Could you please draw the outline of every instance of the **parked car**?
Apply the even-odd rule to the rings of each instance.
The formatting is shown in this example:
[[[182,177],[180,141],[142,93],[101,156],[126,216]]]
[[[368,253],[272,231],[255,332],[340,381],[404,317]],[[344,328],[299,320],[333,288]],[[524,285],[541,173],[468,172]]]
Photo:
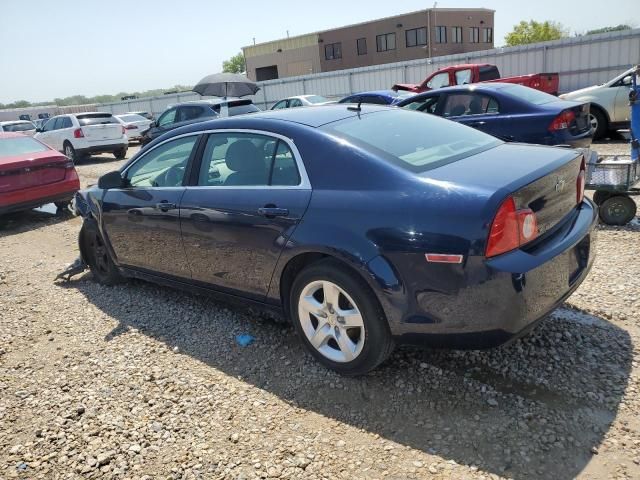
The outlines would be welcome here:
[[[559,73],[541,73],[502,78],[501,77],[497,66],[489,64],[463,64],[442,68],[431,74],[420,84],[395,84],[391,89],[396,90],[405,90],[418,93],[449,86],[462,85],[481,82],[490,82],[513,83],[536,89],[554,95],[558,95],[559,83]]]
[[[559,145],[577,148],[588,148],[592,140],[592,131],[589,119],[589,103],[570,102],[530,88],[512,84],[492,83],[448,87],[417,95],[399,103],[399,107],[438,115],[475,128],[509,142],[520,142],[547,145]]]
[[[337,103],[360,103],[386,105],[394,105],[407,98],[414,96],[414,93],[404,91],[384,90],[377,91],[362,92],[351,95],[342,99]]]
[[[128,112],[125,114],[129,115],[127,114],[139,115],[151,121],[153,121],[156,119],[155,118],[152,113],[145,111],[138,111],[134,112]]]
[[[575,150],[506,143],[484,133],[438,117],[391,107],[334,105],[322,107],[290,109],[202,122],[175,130],[145,147],[119,170],[100,177],[98,185],[78,193],[74,205],[84,220],[79,238],[82,255],[97,281],[110,285],[126,277],[136,277],[208,293],[280,311],[292,321],[306,347],[321,363],[346,375],[363,374],[387,358],[395,343],[416,343],[459,348],[476,348],[500,345],[530,330],[538,321],[563,302],[582,283],[593,262],[594,240],[591,233],[598,218],[593,204],[584,197],[585,158]]]
[[[330,104],[335,102],[328,99],[322,96],[318,95],[303,95],[299,96],[295,96],[283,99],[275,103],[271,108],[273,110],[306,106],[314,106],[325,105]]]
[[[36,127],[33,122],[29,121],[19,120],[14,121],[6,121],[0,122],[0,132],[19,132],[26,135],[33,136],[36,132]]]
[[[152,123],[149,130],[144,133],[140,141],[144,146],[148,143],[171,130],[187,125],[215,118],[232,116],[261,111],[253,103],[250,99],[231,98],[223,99],[216,99],[187,102],[171,106],[160,115],[157,121]]]
[[[122,115],[115,115],[115,117],[123,126],[127,137],[129,141],[136,140],[140,140],[144,132],[146,132],[150,127],[152,121],[138,114],[124,114]]]
[[[62,152],[75,163],[92,154],[111,153],[118,159],[124,159],[127,153],[128,143],[124,128],[120,123],[111,113],[99,112],[85,112],[81,113],[60,115],[50,118],[34,137],[57,150]]]
[[[26,210],[44,205],[48,203],[54,203],[59,209],[66,207],[75,194],[79,189],[79,178],[72,162],[63,155],[37,140],[19,133],[0,133],[0,215],[15,211]]]
[[[562,99],[581,102],[590,102],[591,106],[590,117],[595,139],[603,138],[611,130],[629,128],[630,122],[629,94],[634,67],[603,84],[589,87],[560,95]]]

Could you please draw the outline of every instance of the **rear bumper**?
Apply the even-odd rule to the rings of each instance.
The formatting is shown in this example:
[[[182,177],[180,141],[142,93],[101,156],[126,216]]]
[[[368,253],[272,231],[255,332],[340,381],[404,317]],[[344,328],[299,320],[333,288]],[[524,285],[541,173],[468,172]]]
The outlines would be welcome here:
[[[572,148],[589,148],[592,142],[593,133],[590,130],[579,135],[572,135],[568,132],[563,133],[554,135],[551,140],[550,145],[564,146],[568,146]]]
[[[389,320],[392,333],[398,342],[436,347],[477,349],[495,347],[514,339],[530,330],[575,291],[586,277],[594,261],[594,227],[597,222],[597,213],[592,203],[586,200],[581,210],[538,251],[516,250],[488,260],[483,257],[468,257],[463,265],[429,264],[414,254],[406,254],[404,259],[395,258],[393,262],[403,278],[411,277],[412,281],[403,281],[404,288],[389,292],[381,302]]]
[[[101,145],[87,145],[75,149],[78,154],[91,154],[108,153],[112,153],[124,149],[128,148],[128,141],[122,141],[118,143],[112,143]]]
[[[21,190],[0,194],[0,215],[16,211],[28,210],[34,208],[50,203],[66,201],[70,201],[73,197],[80,187],[79,180],[75,169],[69,169],[64,180],[54,183],[40,186],[36,186]]]

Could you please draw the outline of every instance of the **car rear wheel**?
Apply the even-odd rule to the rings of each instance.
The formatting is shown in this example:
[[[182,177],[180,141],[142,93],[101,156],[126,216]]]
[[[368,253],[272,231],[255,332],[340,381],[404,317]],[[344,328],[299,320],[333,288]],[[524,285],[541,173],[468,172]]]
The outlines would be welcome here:
[[[100,283],[106,285],[114,285],[123,281],[123,278],[111,258],[104,241],[94,222],[90,221],[85,221],[81,231],[82,247],[83,255],[95,279]]]
[[[73,146],[69,142],[65,142],[63,148],[64,153],[75,165],[79,159],[77,154]]]
[[[323,260],[304,269],[294,280],[290,297],[290,310],[292,319],[299,336],[314,357],[325,366],[342,374],[352,376],[365,374],[376,367],[386,359],[393,349],[393,342],[384,313],[373,292],[363,280],[334,260]]]
[[[607,199],[599,206],[599,214],[602,221],[608,225],[625,225],[633,219],[636,215],[637,207],[634,201],[631,197],[623,195],[617,195]]]
[[[596,140],[603,138],[608,130],[608,122],[606,117],[600,109],[591,107],[590,116],[590,121],[593,133],[593,139]]]
[[[124,148],[113,152],[113,153],[116,159],[124,159],[126,156],[127,150],[128,149]]]

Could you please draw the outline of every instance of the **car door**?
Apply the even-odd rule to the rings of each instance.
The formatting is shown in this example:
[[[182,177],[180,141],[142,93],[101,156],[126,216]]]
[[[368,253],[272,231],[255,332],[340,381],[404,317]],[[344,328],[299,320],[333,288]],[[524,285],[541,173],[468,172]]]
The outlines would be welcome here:
[[[73,143],[74,133],[73,133],[75,129],[72,120],[68,115],[60,117],[56,126],[55,135],[56,148],[62,152],[64,148],[64,141],[68,139]]]
[[[615,86],[610,87],[616,89],[615,95],[613,115],[611,119],[612,122],[626,122],[630,121],[629,93],[632,81],[632,75],[630,74],[617,81]]]
[[[56,125],[60,117],[53,117],[47,121],[43,127],[43,131],[37,134],[36,138],[56,150],[60,150],[62,148],[56,146],[56,142],[55,133]]]
[[[107,190],[103,200],[102,218],[104,230],[119,263],[124,266],[151,272],[190,279],[191,274],[182,243],[180,228],[179,204],[185,191],[183,184],[188,166],[200,135],[192,134],[163,142],[142,155],[122,173],[127,186],[123,188]]]
[[[412,110],[425,113],[433,114],[437,114],[438,108],[442,94],[430,93],[426,95],[420,95],[411,99],[408,103],[404,104],[401,108]]]
[[[308,206],[311,194],[311,189],[298,152],[291,141],[275,134],[240,131],[223,131],[209,135],[203,148],[200,164],[181,202],[180,214],[184,245],[194,280],[219,290],[263,300],[266,296],[273,271],[280,254]]]
[[[511,134],[505,127],[500,116],[499,104],[496,98],[487,94],[475,92],[463,92],[447,94],[440,111],[441,116],[449,119],[469,126],[484,132],[506,140],[510,140]]]

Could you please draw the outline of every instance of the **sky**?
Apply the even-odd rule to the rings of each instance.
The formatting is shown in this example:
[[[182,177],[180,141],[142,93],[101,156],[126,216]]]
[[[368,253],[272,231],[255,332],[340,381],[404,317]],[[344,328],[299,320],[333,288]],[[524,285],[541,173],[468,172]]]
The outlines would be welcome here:
[[[241,47],[252,44],[254,36],[258,43],[286,37],[287,29],[292,36],[432,7],[432,2],[409,0],[369,0],[365,3],[334,0],[307,2],[300,0],[244,0],[236,3],[210,0],[107,0],[0,0],[0,103],[24,100],[34,102],[75,95],[111,94],[194,84],[206,75],[222,71],[222,61],[241,51]],[[437,8],[490,8],[495,10],[495,46],[502,46],[504,37],[520,20],[553,20],[561,23],[573,33],[623,23],[640,26],[640,9],[632,10],[638,0],[582,0],[578,2],[562,0],[438,0]]]

